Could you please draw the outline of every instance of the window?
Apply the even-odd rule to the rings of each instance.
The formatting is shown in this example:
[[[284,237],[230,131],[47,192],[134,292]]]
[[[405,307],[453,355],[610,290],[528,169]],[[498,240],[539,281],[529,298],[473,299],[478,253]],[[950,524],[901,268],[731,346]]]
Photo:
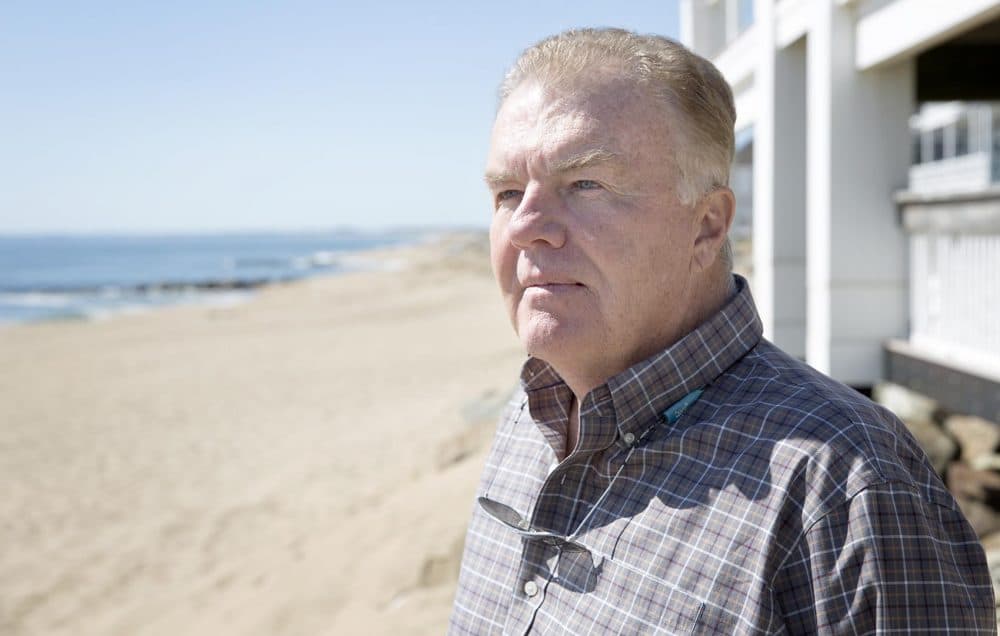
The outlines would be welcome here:
[[[992,152],[995,159],[1000,153],[1000,110],[993,110],[992,117]]]
[[[969,153],[969,134],[968,115],[963,113],[956,122],[955,127],[955,156],[962,156]]]

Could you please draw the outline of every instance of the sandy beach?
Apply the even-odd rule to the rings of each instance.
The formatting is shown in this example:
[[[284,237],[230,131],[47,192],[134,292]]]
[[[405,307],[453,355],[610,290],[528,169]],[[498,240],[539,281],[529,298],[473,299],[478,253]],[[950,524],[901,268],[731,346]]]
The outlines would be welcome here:
[[[489,274],[484,237],[451,236],[438,243],[373,254],[390,269],[319,278],[266,288],[248,302],[231,306],[178,306],[96,322],[43,323],[0,328],[0,528],[0,634],[438,634],[446,626],[472,494],[499,409],[511,392],[522,357]]]

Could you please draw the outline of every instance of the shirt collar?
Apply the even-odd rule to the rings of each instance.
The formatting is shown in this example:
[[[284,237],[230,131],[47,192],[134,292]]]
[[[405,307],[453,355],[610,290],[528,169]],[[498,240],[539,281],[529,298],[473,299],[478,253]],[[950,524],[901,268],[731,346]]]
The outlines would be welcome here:
[[[608,447],[617,439],[631,434],[637,437],[650,426],[662,420],[662,412],[692,391],[706,387],[759,342],[763,331],[747,281],[739,275],[734,275],[736,292],[722,309],[668,348],[614,376],[586,396],[581,406],[581,427],[578,451],[594,451]],[[522,368],[521,381],[528,398],[530,415],[554,449],[564,444],[572,392],[551,365],[536,358],[529,358]]]

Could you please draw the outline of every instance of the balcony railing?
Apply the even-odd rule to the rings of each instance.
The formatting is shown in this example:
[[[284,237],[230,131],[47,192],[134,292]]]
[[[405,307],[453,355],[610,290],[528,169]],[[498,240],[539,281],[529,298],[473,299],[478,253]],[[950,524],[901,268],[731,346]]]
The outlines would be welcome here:
[[[966,193],[984,190],[1000,183],[1000,103],[951,102],[924,105],[919,113],[912,118],[910,124],[913,141],[913,163],[909,172],[909,191],[920,194]]]

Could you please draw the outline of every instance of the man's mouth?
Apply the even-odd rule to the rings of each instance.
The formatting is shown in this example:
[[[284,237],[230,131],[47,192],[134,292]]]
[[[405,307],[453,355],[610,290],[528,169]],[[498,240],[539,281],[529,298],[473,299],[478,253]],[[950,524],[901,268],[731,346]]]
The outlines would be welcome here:
[[[523,288],[536,287],[583,286],[583,284],[576,280],[568,277],[556,276],[543,276],[537,275],[530,275],[520,279],[519,282]]]
[[[568,282],[557,281],[540,281],[524,284],[523,288],[525,292],[533,291],[554,294],[564,293],[584,288],[585,287],[582,283],[567,281]]]
[[[583,287],[582,283],[536,283],[525,286],[529,288],[533,287],[538,288],[552,288],[575,287]]]

